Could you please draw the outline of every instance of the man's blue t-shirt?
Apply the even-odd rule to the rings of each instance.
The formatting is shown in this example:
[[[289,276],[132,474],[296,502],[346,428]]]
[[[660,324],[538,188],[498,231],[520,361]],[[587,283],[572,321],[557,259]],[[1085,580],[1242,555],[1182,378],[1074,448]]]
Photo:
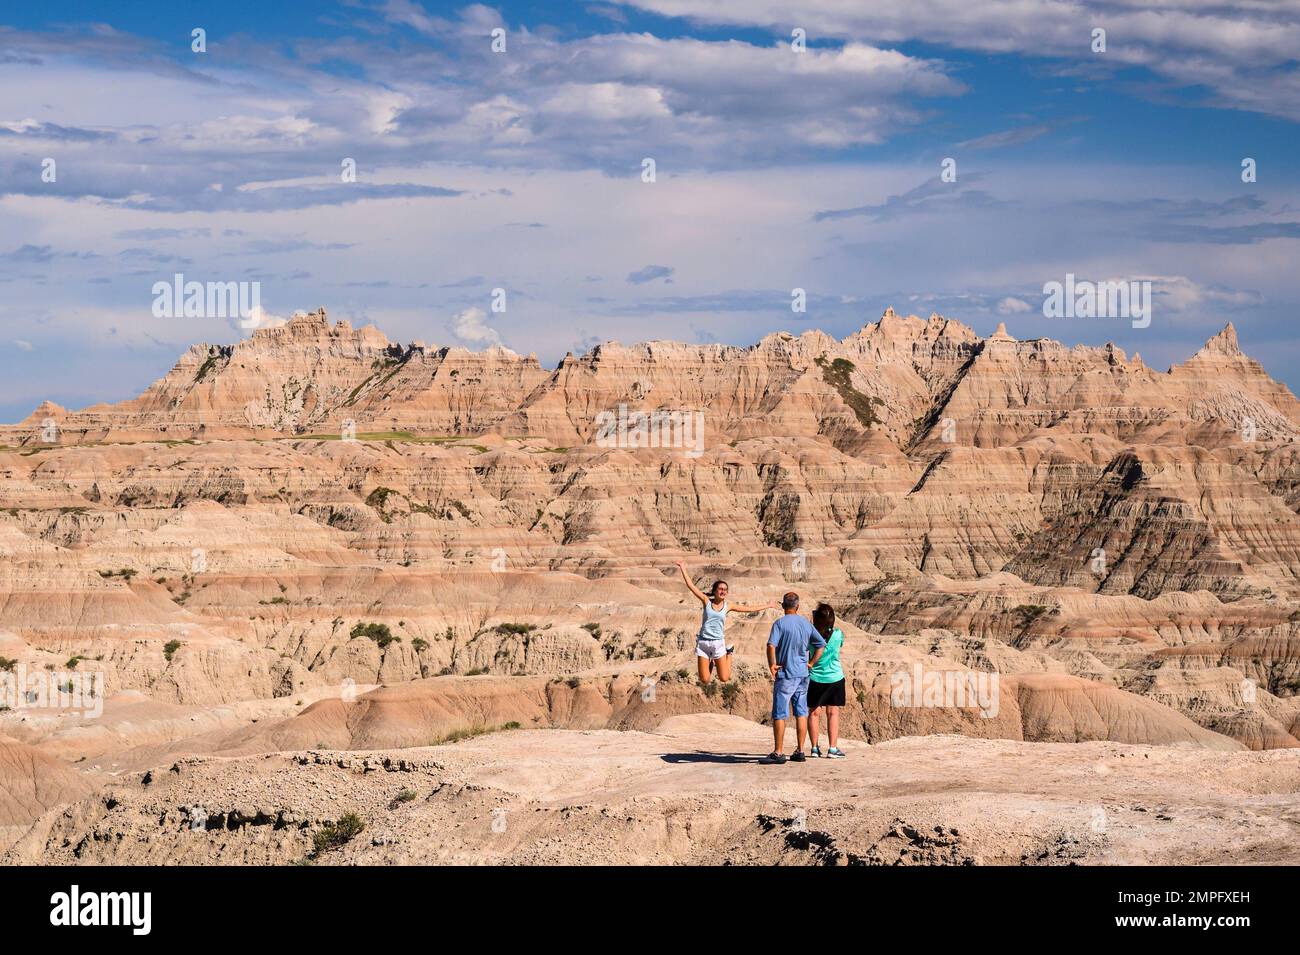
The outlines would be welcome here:
[[[809,672],[808,664],[810,647],[825,647],[825,640],[806,618],[798,614],[785,614],[773,623],[768,644],[776,648],[776,663],[781,666],[777,679],[800,678],[807,676]]]

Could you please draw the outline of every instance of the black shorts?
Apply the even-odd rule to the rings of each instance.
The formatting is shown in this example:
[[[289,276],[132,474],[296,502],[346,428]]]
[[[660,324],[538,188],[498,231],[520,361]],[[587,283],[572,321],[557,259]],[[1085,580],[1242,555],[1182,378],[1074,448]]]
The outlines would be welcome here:
[[[826,706],[845,706],[845,678],[838,681],[833,683],[821,683],[809,680],[807,700],[809,709]]]

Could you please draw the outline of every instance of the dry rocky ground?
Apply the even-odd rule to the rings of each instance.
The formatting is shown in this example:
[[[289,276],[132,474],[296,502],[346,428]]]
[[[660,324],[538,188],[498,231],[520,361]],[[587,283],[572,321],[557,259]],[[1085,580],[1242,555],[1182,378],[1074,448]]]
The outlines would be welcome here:
[[[1185,363],[1160,373],[1118,350],[979,336],[958,322],[889,313],[847,339],[773,334],[751,348],[666,342],[601,346],[547,371],[532,356],[391,343],[378,331],[307,315],[234,346],[197,345],[138,399],[71,412],[48,404],[0,432],[0,673],[103,679],[93,714],[11,700],[0,714],[0,854],[7,863],[735,862],[932,864],[1295,861],[1300,744],[1300,403],[1242,352],[1230,325]],[[680,558],[700,584],[725,576],[738,602],[767,602],[791,587],[838,606],[846,636],[848,760],[768,768],[751,760],[769,749],[763,644],[774,613],[730,619],[736,680],[703,690],[693,676],[698,605],[674,575]],[[703,449],[610,446],[598,436],[598,413],[619,407],[704,412]],[[995,709],[942,699],[907,707],[891,696],[897,675],[921,671],[998,681]]]

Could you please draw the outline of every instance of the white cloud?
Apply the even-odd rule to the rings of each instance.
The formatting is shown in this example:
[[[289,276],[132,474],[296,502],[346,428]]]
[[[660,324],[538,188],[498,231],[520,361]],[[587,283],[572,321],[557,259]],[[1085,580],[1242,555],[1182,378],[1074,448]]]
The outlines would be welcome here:
[[[452,316],[451,323],[453,334],[463,342],[478,345],[494,345],[502,343],[498,331],[486,324],[487,315],[483,309],[476,306],[471,306]]]
[[[787,38],[793,23],[806,29],[810,40],[831,38],[861,40],[885,44],[921,41],[961,49],[1057,58],[1102,68],[1136,64],[1185,86],[1205,85],[1222,104],[1300,119],[1300,77],[1294,64],[1300,45],[1300,10],[1295,2],[1223,4],[1214,0],[1049,0],[876,0],[804,0],[795,14],[786,0],[621,0],[626,5],[707,24],[767,27]],[[1107,50],[1103,55],[1091,52],[1091,32],[1096,26],[1107,30]]]

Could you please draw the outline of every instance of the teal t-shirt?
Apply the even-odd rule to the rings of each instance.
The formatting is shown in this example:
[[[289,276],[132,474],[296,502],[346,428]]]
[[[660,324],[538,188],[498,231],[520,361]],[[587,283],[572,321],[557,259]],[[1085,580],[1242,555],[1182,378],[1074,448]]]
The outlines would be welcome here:
[[[810,668],[809,677],[811,681],[821,683],[836,683],[845,678],[840,661],[840,653],[844,638],[842,632],[839,628],[835,628],[815,666]]]

